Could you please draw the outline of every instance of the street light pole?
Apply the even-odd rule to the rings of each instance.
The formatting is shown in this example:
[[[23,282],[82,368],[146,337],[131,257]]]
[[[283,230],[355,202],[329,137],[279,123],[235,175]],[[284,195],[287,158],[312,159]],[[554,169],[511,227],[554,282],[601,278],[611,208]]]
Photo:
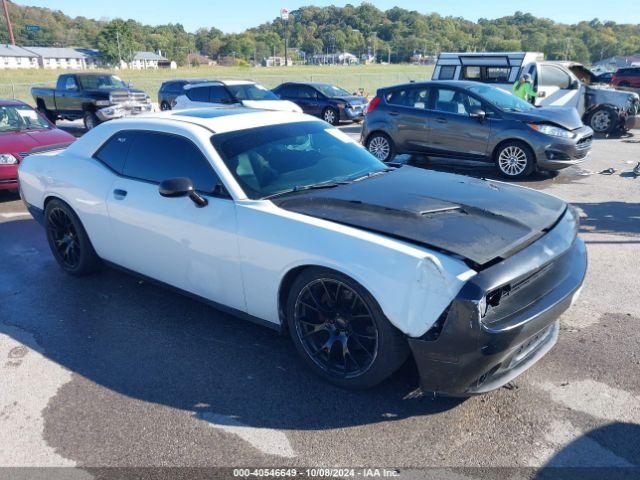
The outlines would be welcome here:
[[[290,11],[286,8],[281,8],[280,12],[282,21],[283,21],[284,25],[284,63],[285,67],[288,66],[288,35],[287,35],[289,15]]]

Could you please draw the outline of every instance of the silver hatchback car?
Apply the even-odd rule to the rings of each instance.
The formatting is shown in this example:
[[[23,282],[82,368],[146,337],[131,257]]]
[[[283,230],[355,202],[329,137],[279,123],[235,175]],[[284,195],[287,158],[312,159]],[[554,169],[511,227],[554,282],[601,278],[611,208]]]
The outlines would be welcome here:
[[[378,90],[376,97],[370,102],[363,126],[361,141],[373,155],[386,162],[391,161],[396,154],[420,154],[437,157],[494,163],[501,174],[509,178],[524,178],[536,170],[558,170],[587,160],[592,146],[593,130],[584,125],[577,111],[572,108],[552,107],[538,108],[501,89],[477,82],[457,81],[439,81],[399,85]]]

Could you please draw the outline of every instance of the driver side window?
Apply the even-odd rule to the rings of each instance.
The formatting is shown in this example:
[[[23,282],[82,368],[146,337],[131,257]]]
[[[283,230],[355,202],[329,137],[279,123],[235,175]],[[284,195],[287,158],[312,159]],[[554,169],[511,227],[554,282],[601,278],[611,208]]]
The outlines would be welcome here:
[[[73,91],[73,90],[77,90],[77,84],[75,78],[72,76],[71,76],[67,78],[65,85],[65,89]]]
[[[207,194],[211,194],[221,182],[206,158],[197,146],[188,139],[179,135],[145,131],[128,132],[127,139],[130,144],[122,175],[132,178],[154,183],[159,183],[165,180],[178,177],[187,177],[191,179],[198,191]]]

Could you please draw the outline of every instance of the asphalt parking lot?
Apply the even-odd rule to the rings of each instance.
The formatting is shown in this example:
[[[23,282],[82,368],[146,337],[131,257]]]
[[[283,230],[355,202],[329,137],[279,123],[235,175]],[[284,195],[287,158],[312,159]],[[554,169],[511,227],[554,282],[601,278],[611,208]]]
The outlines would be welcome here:
[[[410,363],[382,386],[366,392],[343,391],[324,382],[305,369],[287,338],[166,290],[112,270],[82,278],[70,278],[59,269],[49,251],[42,228],[31,219],[17,197],[0,192],[0,466],[277,466],[362,467],[373,466],[399,468],[438,467],[455,479],[480,478],[484,471],[457,467],[621,467],[640,467],[640,204],[640,180],[629,173],[640,159],[640,134],[596,140],[591,160],[556,174],[538,174],[520,184],[556,195],[574,204],[582,213],[581,235],[588,247],[590,266],[580,300],[563,317],[559,344],[529,371],[501,390],[465,400],[429,398],[419,394],[417,373]],[[495,178],[493,169],[409,158],[422,167]],[[534,469],[508,472],[506,478],[534,475]],[[343,126],[346,132],[358,137],[360,126]],[[612,176],[596,173],[611,167],[617,171]]]

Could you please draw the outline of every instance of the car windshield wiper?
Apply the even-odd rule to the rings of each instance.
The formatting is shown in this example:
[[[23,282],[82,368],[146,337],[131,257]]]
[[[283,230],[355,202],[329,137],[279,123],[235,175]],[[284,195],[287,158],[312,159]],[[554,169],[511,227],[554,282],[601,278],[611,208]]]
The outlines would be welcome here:
[[[271,199],[293,193],[311,190],[322,189],[334,188],[338,186],[345,185],[349,184],[351,182],[344,181],[340,181],[336,182],[332,181],[322,183],[307,185],[297,185],[292,188],[285,190],[263,197],[263,199]]]
[[[384,170],[369,172],[368,173],[364,175],[351,180],[352,182],[356,182],[360,181],[390,172],[391,171],[396,170],[393,168],[385,168]]]

